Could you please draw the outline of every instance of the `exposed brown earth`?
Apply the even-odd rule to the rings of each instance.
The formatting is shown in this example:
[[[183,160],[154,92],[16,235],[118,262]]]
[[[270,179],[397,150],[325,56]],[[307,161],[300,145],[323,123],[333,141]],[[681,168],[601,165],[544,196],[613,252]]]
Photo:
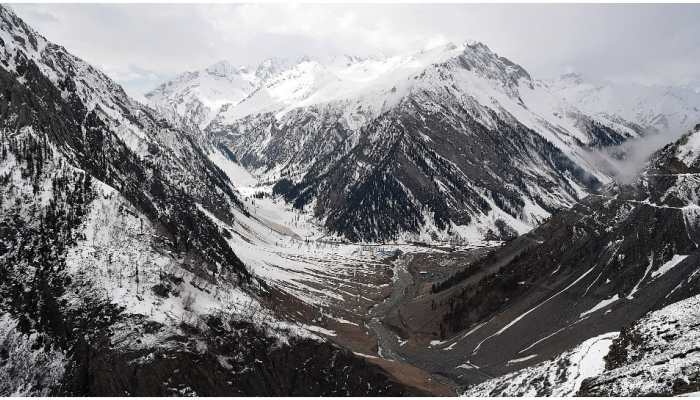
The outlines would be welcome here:
[[[353,295],[345,297],[346,301],[333,303],[323,307],[302,302],[282,290],[274,289],[269,301],[281,315],[304,324],[317,325],[332,332],[336,335],[323,335],[329,340],[363,357],[369,362],[381,367],[400,383],[434,395],[443,396],[453,396],[458,393],[461,385],[441,374],[422,368],[411,359],[411,353],[426,351],[429,341],[440,332],[426,333],[413,327],[419,321],[412,319],[409,325],[402,323],[402,315],[422,315],[426,301],[429,307],[434,283],[444,281],[473,261],[491,252],[491,248],[481,248],[453,251],[448,247],[436,248],[427,248],[423,252],[387,257],[374,268],[375,273],[356,276],[357,281],[351,282],[329,279],[324,283],[329,286],[342,285],[342,290]],[[430,318],[440,316],[433,312],[425,312],[424,319],[430,325]],[[436,358],[442,355],[433,351]]]

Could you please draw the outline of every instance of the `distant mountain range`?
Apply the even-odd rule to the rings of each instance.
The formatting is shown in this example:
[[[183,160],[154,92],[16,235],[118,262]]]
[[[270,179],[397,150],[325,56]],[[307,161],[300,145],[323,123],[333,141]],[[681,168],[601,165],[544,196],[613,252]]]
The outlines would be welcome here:
[[[149,104],[138,103],[104,73],[41,36],[4,5],[0,8],[0,395],[102,395],[106,396],[227,395],[388,396],[433,394],[504,395],[677,395],[700,390],[697,338],[700,288],[700,120],[697,89],[597,83],[569,74],[556,81],[536,80],[523,68],[475,41],[391,57],[272,60],[244,68],[223,62],[165,83],[148,94]],[[626,158],[620,146],[667,134],[675,139],[653,152],[629,181],[615,181],[599,153]]]
[[[589,150],[614,145],[645,134],[649,127],[619,115],[585,110],[563,97],[561,87],[533,79],[527,71],[478,42],[450,45],[405,55],[385,58],[342,57],[323,62],[305,58],[297,62],[267,61],[256,67],[234,67],[222,62],[203,71],[187,73],[147,94],[153,104],[176,118],[204,129],[204,135],[225,145],[240,163],[264,182],[278,183],[275,190],[298,208],[309,208],[332,234],[354,240],[382,240],[402,238],[425,240],[454,237],[469,240],[487,237],[506,238],[529,230],[555,211],[570,206],[584,195],[610,180],[604,170],[587,156]],[[367,213],[361,210],[383,210]]]
[[[629,83],[625,84],[619,83],[588,81],[579,74],[564,74],[559,81],[550,82],[548,86],[564,100],[575,105],[586,112],[598,115],[617,115],[640,126],[667,134],[675,135],[679,132],[684,132],[692,128],[700,118],[700,89],[692,85],[682,86],[665,86],[659,85],[651,86]]]

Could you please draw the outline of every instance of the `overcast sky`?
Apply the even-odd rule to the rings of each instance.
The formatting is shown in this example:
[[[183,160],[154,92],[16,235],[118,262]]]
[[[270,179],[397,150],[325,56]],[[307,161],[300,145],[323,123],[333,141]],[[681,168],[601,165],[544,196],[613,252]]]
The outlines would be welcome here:
[[[536,78],[549,78],[565,72],[578,72],[595,79],[627,80],[653,84],[683,84],[700,82],[700,5],[634,5],[572,4],[510,5],[503,4],[385,5],[223,4],[209,5],[161,4],[13,4],[12,8],[31,25],[50,40],[64,46],[70,51],[100,68],[123,85],[132,94],[138,96],[183,71],[200,69],[224,58],[238,64],[250,64],[271,56],[298,58],[303,55],[316,56],[343,54],[363,55],[403,53],[448,42],[460,43],[468,39],[481,41],[500,54],[522,65]]]

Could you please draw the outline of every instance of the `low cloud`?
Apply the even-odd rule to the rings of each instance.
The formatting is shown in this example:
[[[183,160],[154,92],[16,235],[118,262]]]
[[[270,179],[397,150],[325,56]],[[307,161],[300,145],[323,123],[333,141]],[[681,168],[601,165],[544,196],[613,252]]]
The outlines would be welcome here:
[[[632,184],[644,169],[652,155],[657,151],[680,138],[686,132],[652,132],[642,137],[629,140],[617,146],[612,146],[598,151],[590,152],[589,156],[591,160],[609,174],[614,177],[615,181],[621,184]]]

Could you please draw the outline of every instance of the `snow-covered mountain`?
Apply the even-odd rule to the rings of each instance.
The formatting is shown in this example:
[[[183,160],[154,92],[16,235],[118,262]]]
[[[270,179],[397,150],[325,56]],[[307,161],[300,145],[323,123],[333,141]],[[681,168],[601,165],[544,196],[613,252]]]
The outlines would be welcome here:
[[[323,62],[307,58],[268,78],[243,100],[223,106],[205,130],[209,138],[222,142],[240,163],[263,181],[277,183],[275,191],[300,208],[309,207],[330,232],[354,240],[394,239],[404,237],[425,239],[455,237],[476,240],[489,236],[505,238],[529,230],[553,212],[576,202],[583,194],[610,180],[596,165],[588,160],[586,149],[614,144],[639,135],[640,128],[617,117],[587,115],[555,96],[543,83],[533,80],[523,68],[492,52],[483,44],[474,42],[440,47],[407,55],[384,58],[343,57]]]
[[[610,186],[597,195],[591,195],[569,210],[558,214],[546,223],[512,242],[436,287],[433,296],[419,299],[423,306],[400,311],[409,329],[439,331],[441,345],[465,355],[466,373],[475,381],[484,380],[484,375],[503,376],[470,389],[467,393],[473,395],[572,395],[583,389],[586,394],[629,395],[654,394],[674,394],[697,390],[700,377],[693,347],[680,333],[690,330],[697,319],[697,312],[670,316],[683,305],[663,308],[671,304],[700,294],[700,205],[698,201],[700,162],[700,128],[699,124],[679,140],[658,151],[637,181],[629,186]],[[674,325],[667,337],[661,323],[644,328],[659,315],[666,319],[666,325]],[[608,340],[606,346],[591,353],[589,346],[602,339]],[[610,342],[621,330],[620,338],[608,353]],[[439,323],[435,322],[434,313],[444,314]],[[686,355],[688,359],[665,362]],[[584,383],[584,378],[594,378],[593,382]],[[646,383],[651,374],[655,383]]]
[[[572,73],[561,75],[560,79],[547,82],[547,86],[564,100],[593,115],[616,115],[635,123],[645,128],[665,134],[673,134],[686,131],[694,126],[700,118],[700,91],[692,86],[674,86],[646,85],[631,83],[618,83],[589,80],[579,74]]]
[[[590,83],[571,73],[555,81],[535,80],[521,67],[496,54],[479,42],[471,42],[458,46],[450,44],[410,54],[388,57],[340,57],[324,60],[304,58],[297,62],[276,64],[281,67],[253,84],[246,96],[224,104],[202,125],[210,138],[223,142],[242,165],[265,182],[280,183],[276,192],[299,207],[308,206],[331,233],[355,240],[395,239],[401,237],[424,240],[459,236],[466,239],[505,237],[531,229],[554,211],[568,207],[599,184],[609,182],[607,167],[597,158],[589,158],[588,150],[616,144],[646,133],[683,132],[699,117],[700,94],[689,87],[650,87],[632,84]],[[392,215],[366,211],[362,209],[386,209],[389,204],[401,204],[402,211]],[[198,113],[184,103],[179,114]],[[421,192],[430,185],[436,186],[430,195]],[[502,153],[483,152],[494,145]],[[504,134],[505,127],[519,134]],[[176,81],[161,85],[179,87]],[[484,138],[485,132],[493,132],[492,138]],[[487,166],[474,171],[481,162]],[[426,163],[411,158],[429,159]],[[439,166],[443,162],[451,172]]]
[[[365,395],[451,394],[463,383],[470,394],[681,394],[698,390],[697,296],[700,291],[700,125],[654,154],[638,180],[629,185],[613,184],[586,151],[616,144],[641,135],[648,120],[588,109],[563,98],[557,85],[532,79],[527,71],[479,43],[450,45],[402,56],[265,62],[245,69],[224,62],[165,84],[152,93],[155,108],[135,102],[108,76],[39,35],[6,7],[0,6],[0,379],[0,395]],[[451,237],[451,246],[378,242],[395,238],[432,240]],[[329,233],[371,243],[347,243],[329,238]]]
[[[274,286],[237,256],[231,237],[263,230],[263,219],[251,213],[225,173],[206,155],[217,151],[188,131],[171,124],[157,112],[130,99],[121,88],[103,73],[42,37],[5,6],[0,6],[0,252],[0,395],[238,395],[401,394],[417,392],[391,379],[378,367],[326,341],[302,323],[286,319],[270,305]],[[227,166],[226,159],[212,159]]]
[[[175,120],[179,120],[190,126],[202,128],[206,127],[217,114],[222,106],[228,104],[236,104],[248,96],[270,77],[275,75],[285,67],[285,61],[277,59],[267,59],[255,67],[243,66],[235,66],[227,61],[221,61],[201,71],[187,72],[159,86],[145,95],[149,102],[161,112]]]

